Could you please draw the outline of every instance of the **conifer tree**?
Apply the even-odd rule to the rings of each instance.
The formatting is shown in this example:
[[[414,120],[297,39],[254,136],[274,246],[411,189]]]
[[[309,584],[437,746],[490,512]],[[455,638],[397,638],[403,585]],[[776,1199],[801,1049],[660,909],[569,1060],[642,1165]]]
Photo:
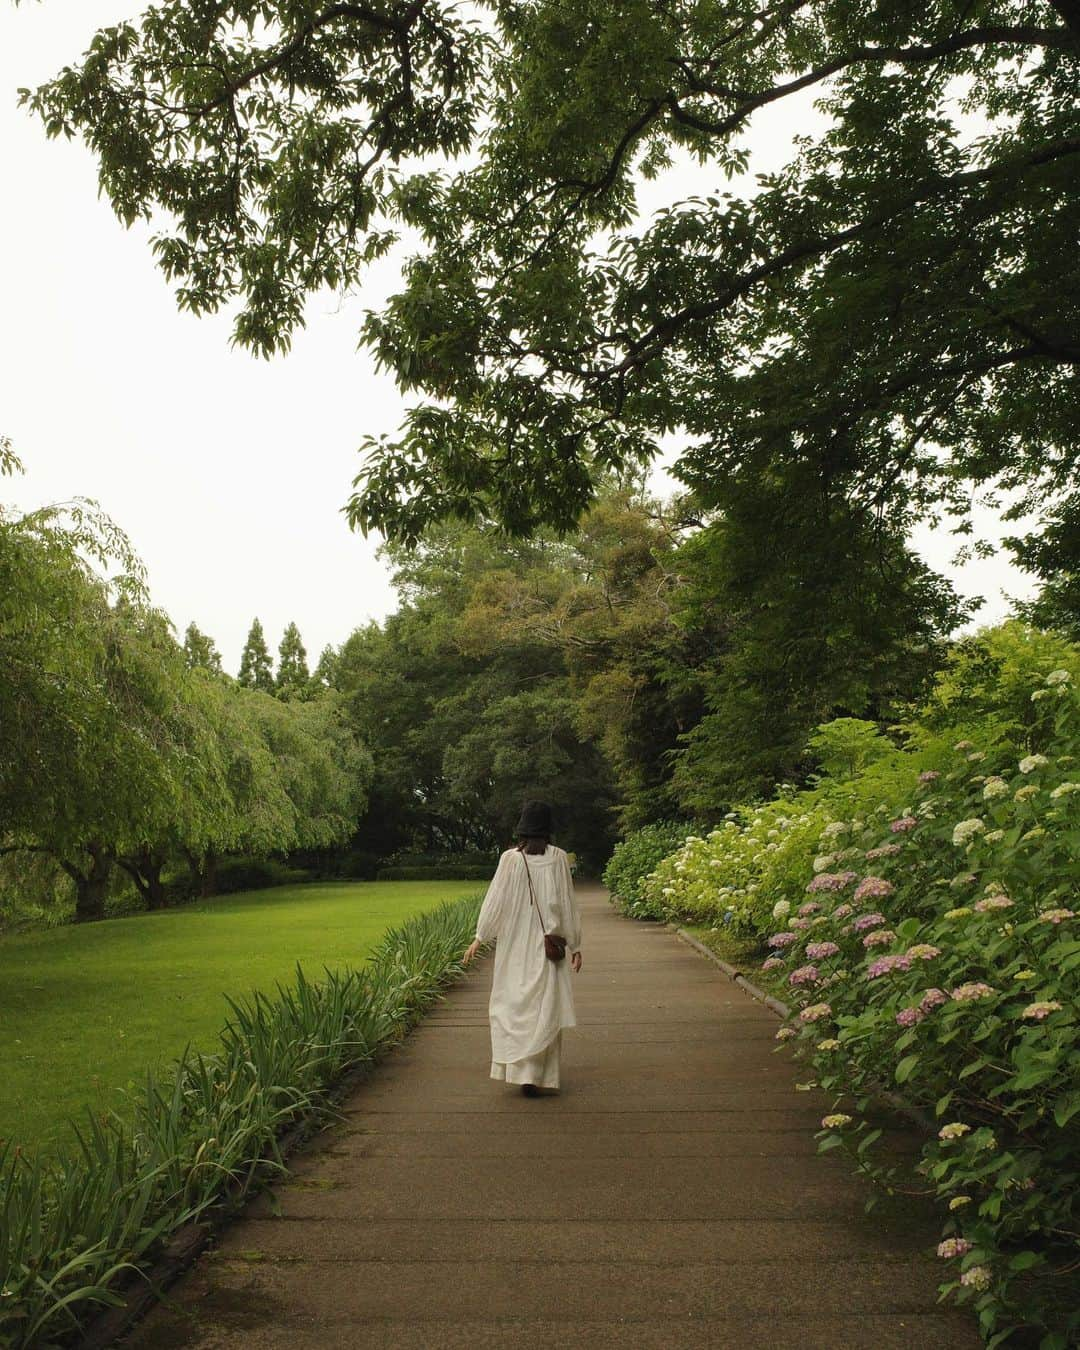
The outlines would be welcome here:
[[[271,659],[260,620],[256,617],[253,621],[242,653],[238,677],[238,681],[242,686],[273,694],[275,690]]]
[[[335,688],[337,684],[339,660],[339,654],[332,645],[327,644],[323,649],[312,677],[312,684],[315,689]]]
[[[201,631],[195,623],[191,621],[186,630],[183,645],[184,659],[188,668],[203,668],[218,674],[222,673],[222,664],[221,657],[212,638]]]
[[[283,699],[305,697],[309,692],[311,679],[307,663],[306,652],[299,630],[295,622],[290,622],[284,632],[279,649],[279,661],[275,689],[277,696]]]

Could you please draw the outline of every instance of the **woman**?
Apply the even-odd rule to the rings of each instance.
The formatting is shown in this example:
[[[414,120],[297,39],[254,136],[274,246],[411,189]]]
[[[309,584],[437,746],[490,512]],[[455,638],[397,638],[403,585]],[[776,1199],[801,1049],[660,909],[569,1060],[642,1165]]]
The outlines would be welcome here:
[[[464,952],[464,963],[471,961],[480,945],[495,940],[497,945],[489,1011],[492,1045],[491,1078],[520,1085],[525,1096],[537,1096],[541,1088],[559,1088],[559,1059],[562,1029],[576,1025],[568,963],[576,973],[581,967],[581,929],[567,853],[551,843],[552,814],[546,802],[527,801],[517,826],[518,846],[503,852],[479,914],[475,940]],[[544,931],[565,937],[571,960],[551,961],[545,954]]]

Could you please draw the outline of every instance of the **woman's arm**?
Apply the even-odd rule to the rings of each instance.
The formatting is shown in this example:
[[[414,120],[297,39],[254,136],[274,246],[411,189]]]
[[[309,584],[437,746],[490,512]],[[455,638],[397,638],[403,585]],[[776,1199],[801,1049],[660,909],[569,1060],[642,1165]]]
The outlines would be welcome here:
[[[481,945],[497,939],[509,881],[510,852],[501,855],[494,877],[489,886],[478,916],[475,938],[463,955],[463,961],[466,965],[472,960]]]
[[[574,893],[573,877],[568,858],[564,852],[561,859],[565,892],[565,901],[568,931],[566,935],[571,954],[571,963],[575,973],[581,969],[581,923],[580,912]]]

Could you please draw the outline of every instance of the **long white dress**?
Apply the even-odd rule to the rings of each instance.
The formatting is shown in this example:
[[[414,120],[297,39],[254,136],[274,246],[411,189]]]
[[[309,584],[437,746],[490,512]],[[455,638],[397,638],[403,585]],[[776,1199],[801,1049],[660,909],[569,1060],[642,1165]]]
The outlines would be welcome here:
[[[489,1013],[492,1047],[491,1077],[503,1081],[558,1088],[561,1030],[576,1025],[569,954],[580,950],[581,926],[568,857],[563,850],[549,843],[543,855],[525,855],[513,848],[503,852],[479,914],[476,935],[480,943],[497,942]],[[545,930],[567,939],[567,957],[558,963],[546,959],[538,906]],[[535,905],[531,902],[526,866],[531,877]]]

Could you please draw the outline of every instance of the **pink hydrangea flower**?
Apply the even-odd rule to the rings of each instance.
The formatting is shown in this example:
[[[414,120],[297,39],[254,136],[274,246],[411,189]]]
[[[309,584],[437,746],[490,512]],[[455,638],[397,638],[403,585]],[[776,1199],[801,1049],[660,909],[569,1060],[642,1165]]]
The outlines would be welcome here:
[[[895,1020],[900,1027],[908,1028],[915,1025],[922,1020],[925,1015],[920,1007],[905,1007],[898,1012],[895,1016]]]
[[[868,876],[857,887],[854,894],[854,899],[856,903],[867,899],[888,897],[894,893],[895,887],[886,879],[874,876]]]
[[[976,912],[982,913],[1006,909],[1013,906],[1013,901],[1005,895],[996,894],[979,900],[972,906]]]
[[[948,995],[941,988],[933,987],[926,990],[922,998],[919,1006],[924,1015],[936,1008],[945,1004],[949,1001]]]
[[[769,971],[783,967],[784,963],[781,958],[773,956],[766,959],[762,964],[761,969],[764,971]]]
[[[809,943],[806,948],[806,955],[814,960],[827,958],[838,954],[841,948],[833,941],[823,941],[815,943]]]
[[[1062,1003],[1055,1001],[1044,1001],[1031,1003],[1024,1009],[1021,1015],[1024,1019],[1042,1021],[1051,1013],[1062,1009]]]
[[[938,1244],[937,1255],[942,1258],[949,1259],[964,1255],[972,1249],[973,1244],[965,1238],[949,1238]]]
[[[773,935],[767,939],[766,946],[777,949],[787,947],[798,940],[796,932],[782,932]]]
[[[811,925],[809,918],[798,917],[789,921],[791,929],[802,931],[808,929]]]
[[[808,901],[799,906],[798,913],[801,916],[808,916],[819,912],[821,908],[820,904],[812,901]]]
[[[1067,908],[1056,908],[1044,911],[1038,916],[1041,921],[1050,923],[1056,925],[1068,919],[1075,917],[1074,912]]]
[[[865,856],[866,860],[873,861],[883,857],[894,856],[902,851],[900,844],[884,844],[866,851]]]
[[[921,783],[928,784],[936,781],[940,776],[939,771],[928,770],[919,774],[918,781]]]
[[[922,960],[930,960],[935,958],[941,954],[940,949],[930,944],[917,944],[908,949],[907,955],[915,959]]]
[[[897,940],[895,932],[888,929],[878,929],[866,934],[863,938],[863,946],[868,949],[879,946],[890,945]]]
[[[813,965],[805,965],[791,972],[788,978],[788,983],[795,987],[814,984],[820,979],[820,973],[817,967]]]
[[[802,1010],[799,1015],[800,1020],[805,1023],[813,1023],[831,1015],[832,1011],[831,1006],[827,1003],[817,1003],[819,1004],[810,1005]]]
[[[917,827],[918,821],[916,817],[908,815],[901,817],[890,822],[890,831],[895,834],[907,832]]]
[[[891,954],[879,958],[867,968],[866,978],[872,980],[896,970],[908,971],[911,965],[911,959],[903,954]]]
[[[853,913],[853,907],[849,904],[843,903],[836,907],[833,914],[834,918],[841,919],[848,917]]]
[[[990,986],[982,982],[968,982],[954,988],[951,992],[951,996],[954,1001],[961,1002],[974,1001],[994,995],[996,991]]]
[[[853,921],[853,927],[855,931],[864,931],[868,929],[877,927],[887,922],[884,915],[875,912],[862,915]]]
[[[807,891],[811,893],[832,892],[842,889],[856,879],[856,873],[851,871],[845,871],[838,873],[823,872],[816,875],[807,886]]]

